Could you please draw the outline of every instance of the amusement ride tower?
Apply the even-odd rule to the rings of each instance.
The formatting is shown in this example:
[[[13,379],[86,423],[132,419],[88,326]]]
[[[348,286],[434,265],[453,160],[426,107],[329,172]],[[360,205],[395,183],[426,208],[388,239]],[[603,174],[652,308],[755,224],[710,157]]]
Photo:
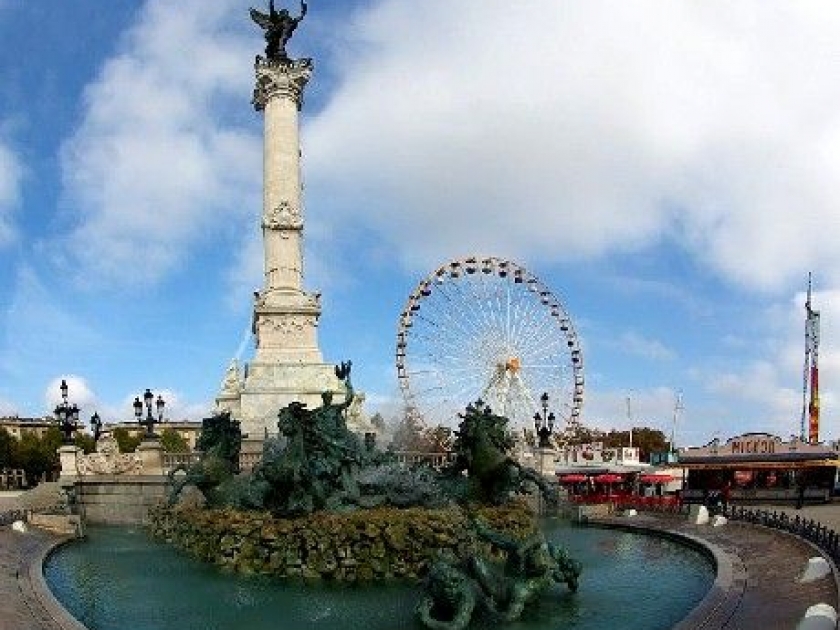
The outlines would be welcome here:
[[[800,440],[805,441],[805,435],[806,415],[808,420],[808,427],[807,442],[814,444],[819,443],[819,422],[820,418],[819,391],[819,371],[818,367],[820,332],[820,316],[818,311],[813,310],[811,301],[812,293],[811,275],[809,272],[807,296],[805,307],[806,311],[805,336],[805,359],[803,371],[803,401]]]

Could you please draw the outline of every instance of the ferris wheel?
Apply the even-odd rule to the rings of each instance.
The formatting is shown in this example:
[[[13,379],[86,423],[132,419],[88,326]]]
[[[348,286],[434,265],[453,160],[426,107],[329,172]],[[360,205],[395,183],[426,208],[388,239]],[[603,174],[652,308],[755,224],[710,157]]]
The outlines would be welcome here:
[[[516,431],[531,427],[543,393],[548,393],[551,407],[559,421],[574,425],[579,421],[584,389],[583,362],[577,335],[568,314],[560,302],[545,285],[525,269],[513,262],[494,257],[480,258],[473,257],[452,261],[442,266],[420,282],[409,298],[399,320],[396,347],[396,364],[398,379],[407,408],[420,415],[427,425],[453,426],[467,404],[480,399],[510,420],[509,429]]]

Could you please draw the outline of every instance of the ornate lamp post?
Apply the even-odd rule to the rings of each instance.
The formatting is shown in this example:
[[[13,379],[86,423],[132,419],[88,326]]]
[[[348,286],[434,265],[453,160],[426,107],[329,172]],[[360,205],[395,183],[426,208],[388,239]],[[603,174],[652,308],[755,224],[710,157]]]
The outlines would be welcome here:
[[[153,430],[154,424],[163,422],[165,402],[160,394],[155,402],[154,395],[148,387],[143,395],[143,402],[136,396],[133,406],[135,416],[139,424],[147,428],[143,439],[153,439],[157,437]],[[157,413],[157,418],[152,414],[153,405]],[[143,414],[144,406],[146,410],[145,418]]]
[[[68,394],[69,388],[65,380],[62,379],[60,387],[62,402],[55,408],[54,412],[59,428],[63,435],[63,444],[73,444],[73,433],[78,429],[79,409],[75,403],[71,405],[68,401]]]
[[[554,413],[548,411],[549,401],[549,396],[546,391],[540,396],[541,410],[534,414],[534,421],[535,431],[538,437],[540,475],[544,477],[545,473],[544,461],[546,450],[551,448],[550,438],[553,433],[555,420],[556,418]],[[541,491],[537,489],[538,501],[538,513],[543,515],[543,499]]]
[[[549,397],[546,391],[540,397],[542,413],[538,411],[534,416],[535,431],[539,439],[538,443],[538,447],[542,449],[547,448],[551,448],[550,438],[553,433],[555,420],[556,418],[554,413],[548,411]]]

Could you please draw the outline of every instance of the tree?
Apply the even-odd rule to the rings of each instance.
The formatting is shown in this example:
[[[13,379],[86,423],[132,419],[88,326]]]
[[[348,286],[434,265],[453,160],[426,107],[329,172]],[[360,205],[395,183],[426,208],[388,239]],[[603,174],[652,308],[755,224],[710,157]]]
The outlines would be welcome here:
[[[391,451],[435,452],[439,452],[443,449],[439,441],[443,440],[448,441],[441,431],[449,431],[441,427],[428,429],[424,426],[420,416],[416,409],[409,407],[405,412],[403,419],[398,426],[388,447]]]
[[[189,452],[190,448],[185,438],[173,428],[167,427],[161,432],[160,439],[161,446],[165,452],[178,453],[182,453]]]
[[[14,461],[15,453],[17,445],[17,440],[4,428],[0,427],[0,470],[12,468]]]
[[[112,435],[117,442],[119,449],[121,453],[127,453],[134,452],[141,442],[143,440],[138,436],[134,436],[130,434],[127,428],[123,427],[118,427],[112,430]]]
[[[386,423],[384,418],[381,413],[377,412],[369,419],[372,425],[380,434],[384,432],[386,427]]]
[[[35,432],[24,432],[18,443],[15,460],[15,467],[23,469],[26,475],[28,484],[33,485],[43,478],[55,475],[59,470],[59,459],[57,451],[62,443],[62,435],[57,427],[50,427],[40,438]]]
[[[633,446],[639,448],[639,455],[640,461],[647,461],[653,452],[663,452],[668,450],[668,441],[662,431],[647,427],[634,427],[632,430],[632,440]],[[603,439],[605,447],[625,447],[630,445],[630,431],[624,431],[612,430],[603,436]]]
[[[81,449],[85,454],[89,454],[95,450],[95,442],[93,437],[89,434],[78,431],[74,437],[74,445]]]

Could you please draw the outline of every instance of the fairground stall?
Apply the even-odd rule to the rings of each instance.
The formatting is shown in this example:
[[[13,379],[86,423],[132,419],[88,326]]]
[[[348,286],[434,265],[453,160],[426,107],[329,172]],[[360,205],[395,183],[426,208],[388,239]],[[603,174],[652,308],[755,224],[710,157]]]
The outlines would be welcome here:
[[[833,448],[823,444],[811,444],[793,437],[787,443],[777,436],[765,433],[749,433],[728,439],[724,444],[717,439],[702,447],[682,449],[679,454],[679,465],[687,472],[683,493],[683,502],[707,502],[710,493],[722,493],[727,501],[755,503],[827,502],[831,500],[838,464],[838,452]]]
[[[681,486],[681,478],[671,469],[659,469],[639,460],[639,449],[635,447],[606,447],[600,442],[570,446],[560,449],[556,461],[556,471],[558,482],[565,492],[565,499],[572,503],[630,503],[661,504],[675,502],[678,498],[669,492]]]

